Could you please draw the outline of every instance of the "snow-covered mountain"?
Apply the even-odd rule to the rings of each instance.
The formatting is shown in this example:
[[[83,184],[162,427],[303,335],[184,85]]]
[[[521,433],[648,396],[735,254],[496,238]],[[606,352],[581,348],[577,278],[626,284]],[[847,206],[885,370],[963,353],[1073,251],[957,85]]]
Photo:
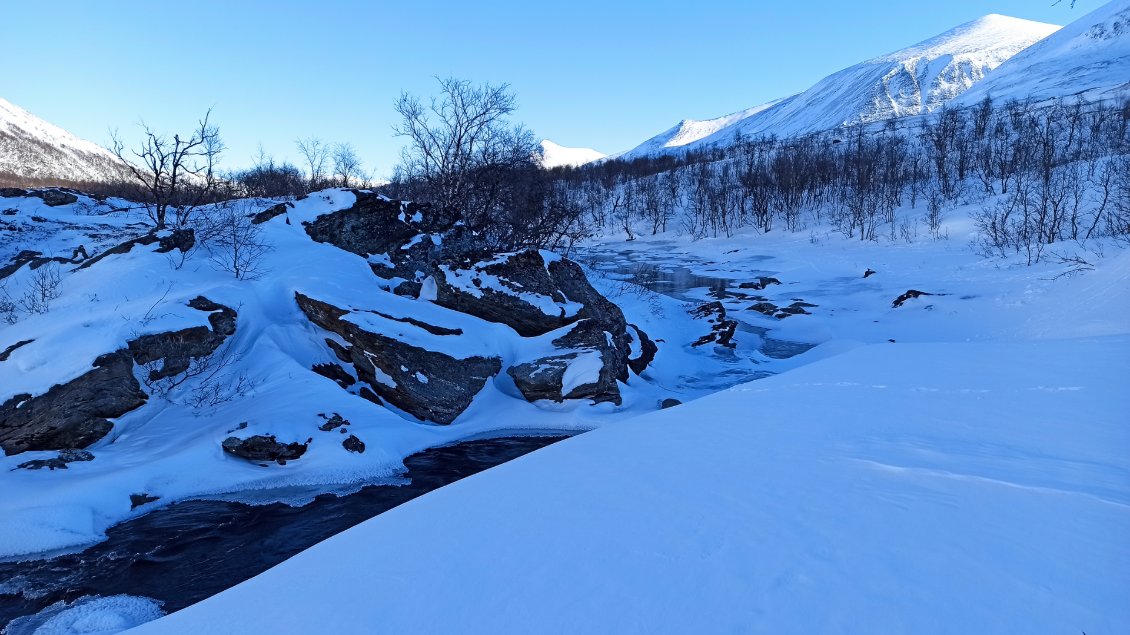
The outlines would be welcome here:
[[[1014,55],[1058,30],[1058,26],[999,15],[988,15],[907,48],[851,66],[827,77],[799,94],[712,120],[686,120],[619,156],[631,158],[731,141],[737,134],[790,136],[851,125],[931,112],[962,93]]]
[[[972,105],[989,95],[995,100],[1030,97],[1037,100],[1061,96],[1084,95],[1092,99],[1130,88],[1130,0],[1115,0],[1084,16],[1045,39],[1024,50],[987,75],[984,80],[962,95],[955,103],[962,105]]]
[[[589,148],[577,148],[561,146],[547,139],[541,141],[539,145],[539,158],[542,166],[546,168],[565,166],[574,167],[602,159],[608,155]]]
[[[80,183],[85,182],[112,182],[124,178],[122,163],[115,155],[98,145],[80,138],[0,98],[0,178],[15,184],[38,184],[46,182]]]

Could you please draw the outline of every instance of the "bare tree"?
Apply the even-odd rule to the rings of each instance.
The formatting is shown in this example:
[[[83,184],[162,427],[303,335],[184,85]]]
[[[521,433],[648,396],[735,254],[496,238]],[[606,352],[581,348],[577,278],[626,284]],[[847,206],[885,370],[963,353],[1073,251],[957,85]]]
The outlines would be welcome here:
[[[326,176],[326,166],[329,156],[329,146],[317,137],[311,136],[304,139],[296,139],[296,145],[305,162],[308,173],[308,183],[307,187],[309,191],[317,191],[324,184]]]
[[[425,105],[416,97],[403,92],[395,105],[402,122],[393,128],[395,133],[408,139],[408,144],[402,151],[398,177],[412,196],[433,202],[441,212],[461,214],[471,229],[479,232],[494,242],[509,240],[495,235],[514,236],[514,228],[507,217],[519,211],[517,206],[529,202],[520,200],[527,193],[510,188],[515,174],[531,175],[540,170],[535,158],[536,142],[531,132],[520,124],[511,125],[508,118],[516,110],[516,99],[508,85],[474,85],[467,81],[449,78],[439,80],[440,94]]]
[[[338,143],[333,148],[332,154],[333,170],[334,175],[342,187],[350,187],[351,181],[355,183],[364,179],[364,175],[362,163],[351,143]]]
[[[210,108],[193,131],[186,136],[175,134],[171,137],[158,133],[142,122],[143,140],[127,155],[124,142],[116,131],[112,133],[112,151],[124,162],[147,196],[147,213],[158,229],[166,228],[169,209],[173,211],[174,226],[183,226],[198,207],[213,198],[220,184],[217,172],[217,161],[224,148],[218,128],[210,122]]]

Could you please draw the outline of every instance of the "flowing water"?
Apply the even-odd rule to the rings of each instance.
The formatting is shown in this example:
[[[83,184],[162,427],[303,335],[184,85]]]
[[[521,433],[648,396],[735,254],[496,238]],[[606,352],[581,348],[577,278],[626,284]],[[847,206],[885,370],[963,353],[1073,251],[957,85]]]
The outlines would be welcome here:
[[[346,496],[322,495],[300,507],[281,504],[251,505],[213,500],[183,501],[118,525],[107,531],[108,539],[84,551],[45,560],[0,563],[0,628],[17,618],[38,613],[54,603],[95,595],[108,596],[121,594],[147,597],[161,601],[166,612],[176,611],[244,581],[323,540],[420,495],[566,438],[564,434],[554,433],[550,436],[525,436],[476,440],[430,449],[408,457],[404,462],[408,469],[400,485],[370,485]]]

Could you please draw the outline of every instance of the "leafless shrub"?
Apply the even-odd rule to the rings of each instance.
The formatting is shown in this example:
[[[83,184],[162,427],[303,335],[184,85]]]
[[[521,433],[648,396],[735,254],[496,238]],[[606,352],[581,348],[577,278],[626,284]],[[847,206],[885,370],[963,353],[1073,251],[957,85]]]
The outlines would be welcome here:
[[[231,274],[239,280],[255,280],[266,274],[263,259],[273,248],[263,237],[262,225],[252,223],[251,216],[254,208],[245,201],[234,201],[212,207],[206,216],[206,220],[201,226],[202,241],[207,243],[213,265],[218,269]]]
[[[45,314],[50,311],[51,303],[60,297],[59,287],[63,281],[57,263],[50,262],[35,270],[32,276],[29,287],[20,298],[20,304],[27,313],[34,314]]]

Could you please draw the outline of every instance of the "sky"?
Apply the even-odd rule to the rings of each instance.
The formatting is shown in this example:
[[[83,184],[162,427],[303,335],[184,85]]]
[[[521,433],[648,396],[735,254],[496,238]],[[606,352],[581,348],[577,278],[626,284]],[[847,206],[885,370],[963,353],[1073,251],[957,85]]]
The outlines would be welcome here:
[[[463,2],[353,0],[193,1],[113,0],[0,0],[5,27],[0,30],[0,58],[6,66],[0,96],[78,136],[106,145],[112,128],[135,139],[140,119],[161,132],[188,131],[209,107],[228,147],[224,161],[229,168],[249,165],[261,147],[270,156],[297,161],[294,139],[313,135],[328,141],[352,143],[374,177],[390,175],[403,143],[391,133],[397,117],[392,105],[402,91],[428,97],[435,92],[437,76],[510,85],[520,102],[516,116],[539,136],[567,146],[591,147],[606,152],[627,150],[685,118],[712,118],[799,92],[832,72],[869,58],[903,48],[990,12],[1062,25],[1104,4],[1104,0],[1062,0],[940,0],[931,2],[826,0],[773,2],[726,0],[618,2],[614,0]]]

